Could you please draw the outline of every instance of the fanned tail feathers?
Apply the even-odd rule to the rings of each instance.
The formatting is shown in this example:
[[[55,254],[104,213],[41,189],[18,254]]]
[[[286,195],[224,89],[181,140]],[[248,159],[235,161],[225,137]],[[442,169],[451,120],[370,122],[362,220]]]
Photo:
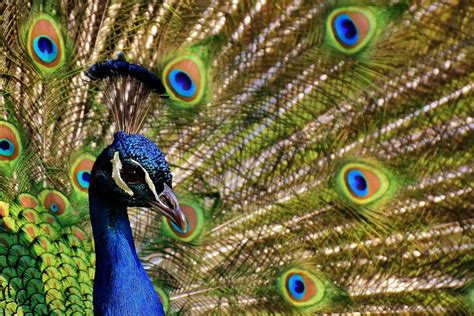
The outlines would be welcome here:
[[[2,4],[0,67],[0,307],[10,313],[44,314],[66,312],[92,313],[92,285],[95,258],[88,220],[87,190],[94,158],[111,139],[118,112],[128,105],[133,113],[122,120],[124,128],[137,129],[158,144],[171,166],[176,191],[189,223],[185,231],[143,209],[130,209],[129,215],[139,253],[168,313],[211,314],[262,313],[470,314],[473,310],[474,222],[472,202],[472,177],[474,61],[474,6],[467,1],[255,1],[142,2],[137,1],[87,2],[16,1]],[[160,78],[165,92],[148,96],[147,107],[136,112],[137,97],[145,88],[128,74],[99,84],[83,73],[89,66],[113,58],[145,66]]]

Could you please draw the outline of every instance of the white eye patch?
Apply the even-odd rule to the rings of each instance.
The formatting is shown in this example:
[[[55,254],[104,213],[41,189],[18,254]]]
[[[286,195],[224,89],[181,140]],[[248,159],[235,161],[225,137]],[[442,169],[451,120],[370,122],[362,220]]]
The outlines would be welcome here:
[[[115,152],[112,161],[111,159],[112,167],[112,177],[117,186],[121,188],[124,191],[131,196],[135,195],[134,194],[134,193],[131,189],[124,181],[121,176],[122,164],[118,152]]]
[[[114,181],[117,185],[119,187],[124,191],[131,196],[135,195],[132,189],[128,186],[121,176],[121,171],[123,166],[120,159],[118,152],[115,152],[112,161],[111,159],[112,167],[112,177]],[[154,195],[156,200],[158,200],[158,193],[156,192],[156,188],[149,174],[145,168],[141,164],[134,160],[130,159],[131,162],[139,167],[143,170],[145,176],[145,180],[150,190]]]

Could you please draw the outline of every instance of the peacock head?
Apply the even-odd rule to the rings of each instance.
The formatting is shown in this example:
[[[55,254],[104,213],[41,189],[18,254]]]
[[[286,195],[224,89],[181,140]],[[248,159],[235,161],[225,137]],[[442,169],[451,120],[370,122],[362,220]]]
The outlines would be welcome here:
[[[128,134],[124,132],[117,132],[114,136],[114,141],[98,157],[93,167],[91,183],[96,182],[95,186],[104,199],[112,200],[128,207],[149,207],[160,212],[181,227],[187,228],[186,218],[172,190],[172,177],[169,166],[165,160],[165,156],[153,142],[140,134]]]

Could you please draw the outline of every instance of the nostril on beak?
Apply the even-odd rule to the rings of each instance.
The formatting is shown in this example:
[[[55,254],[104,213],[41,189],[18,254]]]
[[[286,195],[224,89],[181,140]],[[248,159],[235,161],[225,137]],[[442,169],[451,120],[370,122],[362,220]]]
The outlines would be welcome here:
[[[169,208],[173,210],[175,207],[175,205],[167,196],[163,195],[159,197],[161,202],[165,205],[169,207]]]

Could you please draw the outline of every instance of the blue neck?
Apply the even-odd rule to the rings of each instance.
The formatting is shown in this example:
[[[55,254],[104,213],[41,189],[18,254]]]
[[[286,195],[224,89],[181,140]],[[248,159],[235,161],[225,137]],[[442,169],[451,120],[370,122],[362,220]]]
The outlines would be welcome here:
[[[118,205],[106,197],[91,181],[89,189],[89,198],[91,218],[95,244],[96,256],[96,268],[94,284],[93,298],[95,315],[164,315],[161,303],[137,255],[134,245],[126,207],[122,205]]]

